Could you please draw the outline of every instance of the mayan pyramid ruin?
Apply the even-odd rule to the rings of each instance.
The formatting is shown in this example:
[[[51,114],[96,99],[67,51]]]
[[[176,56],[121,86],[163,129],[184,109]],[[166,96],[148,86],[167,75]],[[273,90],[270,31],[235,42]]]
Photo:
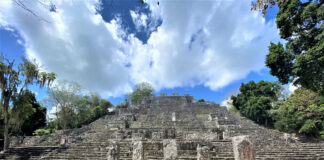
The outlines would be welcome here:
[[[188,95],[180,96],[176,93],[168,97],[165,93],[160,96],[152,96],[144,99],[140,105],[132,106],[128,108],[118,109],[86,126],[76,129],[60,131],[44,136],[22,137],[11,138],[10,149],[8,152],[0,154],[0,159],[54,159],[115,160],[199,160],[266,159],[272,160],[285,159],[290,160],[295,159],[324,160],[324,141],[305,142],[301,139],[293,138],[284,133],[274,130],[265,128],[256,124],[250,120],[228,110],[226,108],[210,102],[198,102],[193,97]]]

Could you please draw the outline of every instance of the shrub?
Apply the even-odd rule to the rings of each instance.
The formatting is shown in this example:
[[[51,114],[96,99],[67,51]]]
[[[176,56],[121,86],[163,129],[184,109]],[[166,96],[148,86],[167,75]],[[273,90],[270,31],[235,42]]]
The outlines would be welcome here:
[[[51,133],[51,130],[49,129],[38,129],[34,131],[33,135],[36,136],[40,136],[47,135]]]

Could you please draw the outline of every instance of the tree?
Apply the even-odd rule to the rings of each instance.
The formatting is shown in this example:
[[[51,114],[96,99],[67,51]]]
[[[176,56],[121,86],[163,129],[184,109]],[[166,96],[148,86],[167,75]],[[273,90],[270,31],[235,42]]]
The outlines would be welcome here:
[[[75,122],[76,115],[75,110],[77,103],[79,99],[79,94],[81,94],[81,86],[78,84],[74,82],[70,82],[65,80],[58,81],[56,85],[49,89],[48,94],[48,100],[47,98],[48,105],[53,106],[51,107],[56,107],[56,111],[57,127],[58,129],[62,128],[63,129],[73,128],[76,127],[76,120]]]
[[[150,96],[152,93],[153,95],[154,89],[151,84],[146,82],[142,82],[142,83],[137,84],[135,88],[135,92],[134,90],[130,95],[131,103],[137,105],[135,104],[139,104],[144,98],[145,97]]]
[[[116,105],[116,107],[117,109],[122,108],[128,108],[129,106],[129,104],[127,100],[126,100],[122,103],[120,103]]]
[[[267,12],[267,10],[275,5],[281,6],[279,5],[289,0],[255,0],[257,1],[252,1],[251,10],[258,10],[262,11],[262,13],[264,16]]]
[[[256,123],[271,127],[273,124],[273,120],[270,113],[269,113],[272,108],[272,103],[278,99],[281,87],[278,83],[274,82],[270,82],[262,81],[256,83],[253,81],[248,82],[250,83],[244,84],[242,83],[240,87],[240,92],[239,94],[235,96],[231,96],[232,103],[235,108],[244,116],[256,122]]]
[[[34,131],[38,129],[46,126],[46,108],[41,106],[36,100],[35,94],[28,90],[26,90],[21,94],[17,95],[13,97],[13,106],[11,115],[11,119],[13,132],[16,132],[16,134],[21,135],[32,136]]]
[[[81,86],[75,82],[63,81],[59,81],[56,85],[49,90],[49,98],[47,99],[48,105],[56,107],[56,120],[51,122],[51,129],[69,129],[79,127],[83,125],[88,124],[109,113],[107,109],[114,106],[108,101],[103,99],[96,93],[90,93],[86,95],[81,95]],[[52,125],[54,124],[58,125],[55,127]]]
[[[82,124],[86,124],[90,123],[90,122],[92,118],[92,114],[90,110],[91,105],[90,101],[90,97],[88,96],[83,96],[82,98],[81,96],[77,102],[76,107],[77,123],[78,124],[77,127],[81,127]]]
[[[279,107],[276,111],[274,116],[276,120],[275,125],[274,123],[275,128],[281,131],[290,132],[294,132],[311,136],[320,136],[324,139],[324,106],[323,97],[312,91],[302,88],[298,88],[294,93],[289,96],[287,100],[282,102]]]
[[[266,58],[266,66],[270,68],[270,73],[278,78],[281,83],[285,84],[292,81],[295,86],[299,85],[307,89],[309,89],[319,93],[319,94],[324,95],[324,40],[324,1],[320,0],[302,2],[298,0],[290,0],[279,4],[279,11],[276,18],[277,25],[280,30],[280,36],[287,41],[285,47],[280,43],[277,44],[271,43],[269,47],[269,53]]]
[[[107,114],[108,114],[108,108],[110,108],[114,106],[108,101],[104,99],[101,99],[99,95],[96,93],[91,93],[89,97],[89,102],[90,106],[89,109],[91,114],[90,116],[89,123]]]
[[[27,3],[21,0],[13,0],[13,1],[17,6],[21,7],[21,8],[29,13],[38,19],[45,22],[50,23],[49,21],[45,19],[40,15],[33,10],[27,5],[30,5],[30,3]],[[46,9],[51,12],[56,12],[57,8],[56,10],[56,5],[49,1],[49,3],[44,2],[46,1],[34,0],[34,2],[39,4],[43,6]]]
[[[203,99],[199,99],[198,102],[205,102],[205,100]]]
[[[39,84],[42,88],[46,82],[49,86],[55,78],[55,73],[48,73],[39,71],[38,67],[36,64],[29,61],[25,58],[22,59],[23,63],[19,64],[16,70],[14,64],[14,60],[12,61],[2,56],[0,59],[0,78],[1,100],[1,105],[3,106],[4,118],[4,150],[8,150],[9,141],[8,137],[9,121],[8,112],[9,106],[12,101],[12,97],[18,94],[22,94],[29,84]],[[21,87],[20,89],[19,91],[19,87]]]

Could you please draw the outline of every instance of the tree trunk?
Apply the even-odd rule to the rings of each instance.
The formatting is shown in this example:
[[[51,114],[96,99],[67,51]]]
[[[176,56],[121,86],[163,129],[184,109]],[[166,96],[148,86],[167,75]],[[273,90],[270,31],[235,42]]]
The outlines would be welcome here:
[[[8,133],[9,125],[9,119],[8,112],[9,104],[9,100],[10,100],[8,96],[7,98],[5,94],[4,101],[4,105],[3,103],[4,109],[4,145],[3,147],[4,151],[7,151],[9,147],[9,137]]]

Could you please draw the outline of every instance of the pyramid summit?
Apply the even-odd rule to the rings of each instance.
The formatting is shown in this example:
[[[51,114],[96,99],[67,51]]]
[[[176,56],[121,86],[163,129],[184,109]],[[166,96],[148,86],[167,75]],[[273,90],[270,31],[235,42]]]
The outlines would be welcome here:
[[[320,141],[312,142],[304,142],[302,138],[295,137],[289,134],[266,128],[256,124],[250,120],[226,109],[212,102],[199,102],[189,95],[180,96],[176,93],[169,96],[162,94],[159,96],[152,96],[145,98],[139,105],[132,105],[128,108],[124,108],[116,109],[105,116],[81,128],[62,131],[58,131],[49,135],[43,136],[21,137],[13,137],[10,144],[11,148],[8,152],[0,154],[0,158],[5,159],[88,159],[111,160],[173,160],[177,159],[200,160],[233,159],[324,159],[324,142]]]

